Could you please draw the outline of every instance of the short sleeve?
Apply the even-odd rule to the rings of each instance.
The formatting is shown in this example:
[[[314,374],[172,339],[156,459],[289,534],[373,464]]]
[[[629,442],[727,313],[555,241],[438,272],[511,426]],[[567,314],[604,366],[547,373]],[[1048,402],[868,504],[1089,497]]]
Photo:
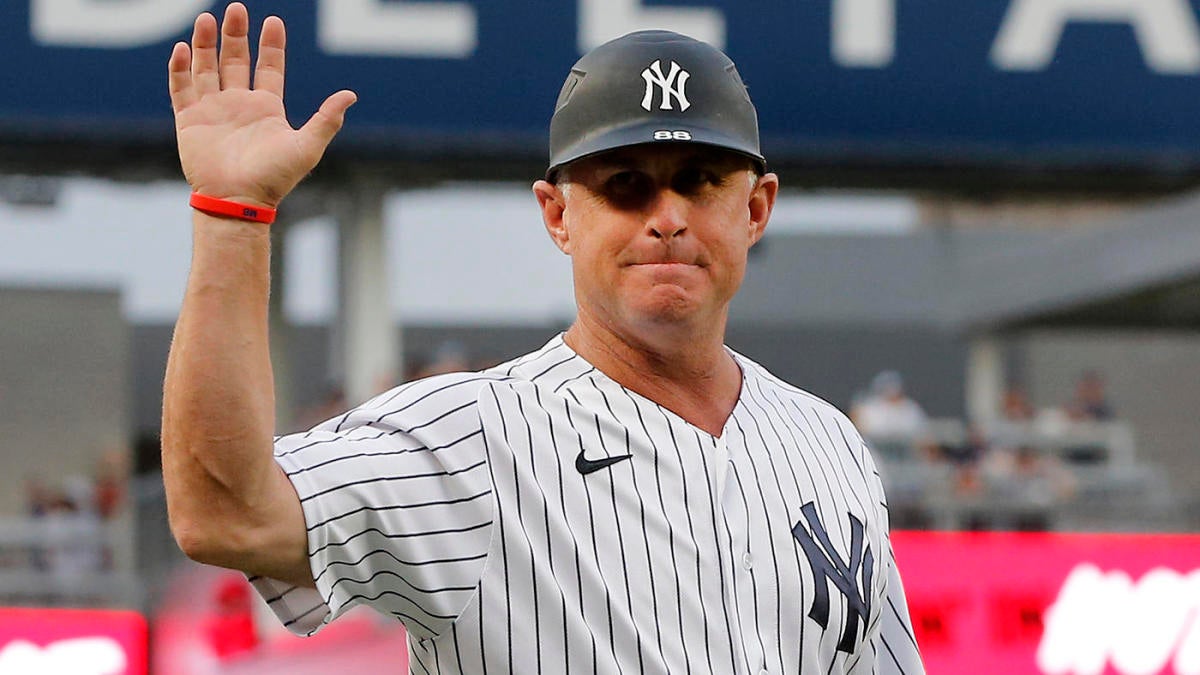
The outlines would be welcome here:
[[[886,598],[886,604],[882,609],[881,628],[876,638],[877,643],[874,647],[878,667],[876,671],[881,675],[923,675],[925,671],[912,628],[904,588],[889,545],[888,556],[888,592]]]
[[[923,675],[925,671],[911,624],[904,586],[895,560],[890,538],[890,525],[887,501],[879,472],[867,446],[862,443],[861,448],[863,465],[866,471],[869,487],[882,524],[885,550],[884,573],[886,581],[879,619],[879,629],[871,638],[870,649],[874,658],[874,666],[868,672],[884,675]]]
[[[417,381],[391,391],[308,432],[277,438],[274,456],[292,482],[301,501],[307,530],[310,563],[317,589],[296,588],[264,577],[250,579],[276,615],[292,632],[309,635],[356,604],[366,604],[403,622],[410,633],[419,638],[434,637],[447,630],[476,593],[490,543],[494,509],[477,395],[489,378],[476,374],[455,374]]]

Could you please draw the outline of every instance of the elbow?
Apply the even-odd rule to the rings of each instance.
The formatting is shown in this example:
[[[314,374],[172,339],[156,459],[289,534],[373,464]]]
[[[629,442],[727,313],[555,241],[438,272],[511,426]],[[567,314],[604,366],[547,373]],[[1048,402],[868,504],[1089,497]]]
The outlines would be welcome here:
[[[199,563],[216,565],[226,557],[220,553],[223,542],[216,540],[211,528],[207,528],[192,520],[173,516],[169,519],[171,532],[179,548],[190,559]]]
[[[169,521],[172,534],[180,550],[190,559],[199,563],[235,569],[243,569],[247,550],[240,540],[242,534],[237,527],[227,527],[212,515],[198,514],[187,517],[171,514]]]

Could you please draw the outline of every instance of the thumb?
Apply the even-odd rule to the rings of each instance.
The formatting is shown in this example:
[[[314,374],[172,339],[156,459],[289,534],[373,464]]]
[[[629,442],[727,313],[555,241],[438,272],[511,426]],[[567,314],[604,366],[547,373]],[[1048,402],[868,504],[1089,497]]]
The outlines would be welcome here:
[[[346,110],[357,101],[357,95],[351,90],[341,90],[331,95],[323,102],[318,110],[299,130],[304,144],[319,154],[323,153],[325,149],[343,125]]]

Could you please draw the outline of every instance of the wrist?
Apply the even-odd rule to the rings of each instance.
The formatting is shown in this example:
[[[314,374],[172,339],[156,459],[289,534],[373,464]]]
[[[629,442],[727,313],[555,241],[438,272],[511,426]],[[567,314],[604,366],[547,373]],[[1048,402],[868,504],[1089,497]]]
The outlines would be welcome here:
[[[274,221],[277,213],[274,207],[257,200],[234,197],[216,197],[197,191],[191,194],[189,204],[197,210],[213,216],[269,224]]]

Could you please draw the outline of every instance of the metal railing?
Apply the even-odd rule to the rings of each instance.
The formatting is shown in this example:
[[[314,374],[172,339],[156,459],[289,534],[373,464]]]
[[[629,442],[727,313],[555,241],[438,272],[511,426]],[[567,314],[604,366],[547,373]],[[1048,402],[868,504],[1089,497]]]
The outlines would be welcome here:
[[[1184,526],[1183,503],[1172,493],[1163,470],[1137,460],[1133,430],[1125,422],[1091,422],[1050,425],[1031,423],[997,423],[972,429],[958,419],[934,419],[920,437],[868,438],[883,476],[896,526],[935,529],[1056,529],[1093,530],[1178,529]],[[1030,450],[1035,462],[1046,462],[1035,470],[988,473],[986,455],[993,452],[1014,454]]]

